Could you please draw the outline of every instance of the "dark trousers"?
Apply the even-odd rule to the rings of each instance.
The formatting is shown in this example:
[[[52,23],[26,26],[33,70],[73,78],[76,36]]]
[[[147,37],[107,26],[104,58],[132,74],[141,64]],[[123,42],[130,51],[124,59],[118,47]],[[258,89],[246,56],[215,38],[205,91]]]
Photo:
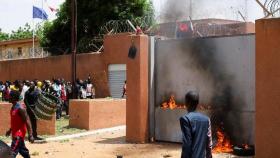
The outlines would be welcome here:
[[[16,137],[17,138],[13,138],[12,141],[11,147],[13,154],[13,158],[17,158],[16,157],[18,154],[19,152],[20,154],[23,158],[30,158],[29,151],[26,147],[25,145],[24,138]]]
[[[64,106],[66,113],[67,116],[69,113],[69,100],[65,100],[67,101],[64,101]]]
[[[32,128],[32,131],[34,138],[37,138],[37,120],[34,113],[30,108],[31,107],[27,107],[27,113],[30,119],[31,124]]]
[[[56,115],[56,119],[60,119],[62,116],[62,112],[63,104],[65,103],[61,102],[60,105],[57,106]]]

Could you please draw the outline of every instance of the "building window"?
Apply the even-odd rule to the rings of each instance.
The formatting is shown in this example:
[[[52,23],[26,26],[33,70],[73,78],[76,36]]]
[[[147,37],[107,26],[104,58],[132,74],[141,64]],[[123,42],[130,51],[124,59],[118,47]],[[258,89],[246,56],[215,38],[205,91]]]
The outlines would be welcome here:
[[[2,52],[3,54],[2,49],[2,48],[0,48],[0,60],[2,60],[3,56]]]
[[[22,56],[22,47],[18,47],[18,56]]]
[[[7,57],[8,59],[12,59],[13,57],[12,50],[10,49],[8,49]]]

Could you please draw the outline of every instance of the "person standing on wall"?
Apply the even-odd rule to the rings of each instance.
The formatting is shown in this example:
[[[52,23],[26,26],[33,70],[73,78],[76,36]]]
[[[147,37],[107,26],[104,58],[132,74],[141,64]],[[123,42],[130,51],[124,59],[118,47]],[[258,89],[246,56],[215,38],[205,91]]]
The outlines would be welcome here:
[[[197,92],[192,91],[187,93],[185,97],[185,101],[188,111],[189,112],[180,118],[180,123],[182,134],[182,143],[183,141],[181,158],[212,158],[212,141],[211,126],[210,119],[206,116],[196,111],[197,106],[199,102],[199,96]]]

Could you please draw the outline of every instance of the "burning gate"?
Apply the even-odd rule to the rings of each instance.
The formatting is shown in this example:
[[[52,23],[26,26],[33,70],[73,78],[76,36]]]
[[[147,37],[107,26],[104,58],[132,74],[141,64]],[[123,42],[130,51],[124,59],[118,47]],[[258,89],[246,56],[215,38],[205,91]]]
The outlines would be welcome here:
[[[207,115],[211,118],[212,126],[212,132],[215,138],[214,144],[223,146],[230,146],[229,150],[231,150],[231,144],[254,144],[254,138],[255,96],[255,35],[245,35],[243,36],[213,37],[205,38],[189,39],[155,40],[155,43],[151,42],[151,58],[150,63],[151,73],[150,106],[150,135],[158,141],[181,142],[181,132],[179,122],[179,118],[187,112],[184,103],[184,96],[187,91],[194,90],[198,91],[200,95],[200,101],[199,110]],[[229,149],[216,149],[218,150],[227,150]]]

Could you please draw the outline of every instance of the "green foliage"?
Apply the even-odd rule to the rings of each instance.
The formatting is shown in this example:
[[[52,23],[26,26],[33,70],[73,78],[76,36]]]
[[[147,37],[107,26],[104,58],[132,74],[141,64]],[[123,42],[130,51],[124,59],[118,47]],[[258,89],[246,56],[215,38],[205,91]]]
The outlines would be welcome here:
[[[18,30],[14,31],[12,31],[12,33],[10,35],[10,40],[24,39],[28,38],[32,38],[33,34],[33,32],[29,24],[27,23],[23,26],[25,27],[19,27]]]
[[[0,41],[13,40],[23,39],[32,38],[33,34],[33,32],[31,27],[27,22],[23,27],[19,27],[16,31],[11,31],[13,32],[9,34],[7,33],[3,33],[0,28]]]
[[[1,28],[0,30],[0,41],[4,41],[9,40],[9,34],[7,33],[2,32]]]
[[[92,43],[92,39],[98,35],[100,31],[100,27],[110,20],[128,20],[135,21],[135,19],[148,15],[153,15],[153,8],[149,0],[89,0],[77,0],[77,34],[78,52],[88,52],[94,49],[96,47]],[[71,0],[67,0],[60,8],[60,10],[57,14],[58,18],[52,22],[45,23],[43,34],[41,42],[40,41],[41,46],[50,48],[50,52],[54,55],[62,54],[54,50],[59,49],[65,52],[70,52],[71,35]]]

